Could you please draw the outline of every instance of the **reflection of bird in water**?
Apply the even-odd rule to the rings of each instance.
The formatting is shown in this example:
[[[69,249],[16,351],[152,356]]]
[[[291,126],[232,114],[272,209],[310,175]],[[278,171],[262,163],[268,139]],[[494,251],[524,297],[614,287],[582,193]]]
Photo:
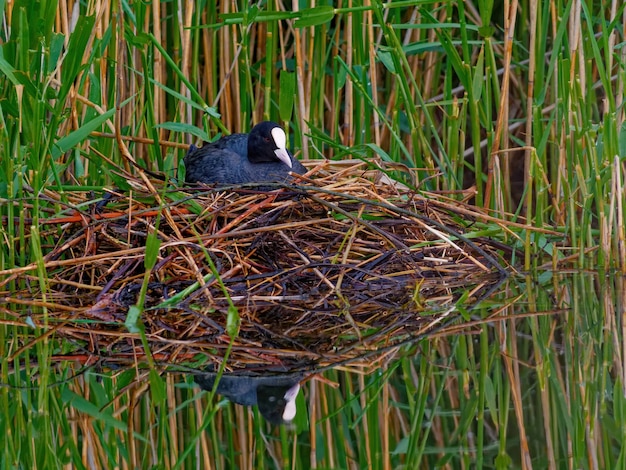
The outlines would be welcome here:
[[[216,392],[232,402],[242,405],[249,406],[257,405],[262,416],[272,424],[279,424],[293,420],[296,414],[295,400],[300,389],[300,382],[305,376],[301,373],[292,373],[290,374],[264,375],[250,374],[245,375],[223,374],[217,386]],[[212,391],[218,373],[210,371],[196,374],[194,379],[203,390]]]
[[[286,135],[283,129],[276,123],[269,121],[265,121],[255,125],[249,134],[231,134],[211,143],[205,143],[202,147],[198,148],[192,145],[189,149],[184,159],[186,174],[185,179],[187,183],[210,183],[233,184],[289,181],[289,172],[304,174],[307,169],[286,149]]]

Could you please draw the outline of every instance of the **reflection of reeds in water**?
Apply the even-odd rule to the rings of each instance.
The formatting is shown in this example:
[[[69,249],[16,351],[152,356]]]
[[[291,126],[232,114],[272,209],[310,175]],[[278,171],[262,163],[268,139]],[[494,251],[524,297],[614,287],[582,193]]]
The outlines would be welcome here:
[[[57,335],[69,339],[93,357],[122,365],[142,360],[144,346],[124,325],[129,307],[136,303],[143,283],[147,287],[142,320],[150,349],[156,361],[180,366],[204,353],[208,361],[221,361],[231,341],[225,329],[230,304],[236,307],[242,323],[227,364],[232,368],[280,364],[289,367],[325,366],[349,361],[421,337],[441,324],[441,314],[447,318],[462,293],[471,292],[462,302],[467,308],[505,272],[499,252],[503,247],[487,238],[469,240],[463,233],[483,214],[467,207],[424,196],[393,184],[379,181],[383,173],[369,169],[361,161],[340,172],[329,172],[322,161],[307,183],[272,192],[259,192],[251,188],[220,192],[208,188],[159,190],[160,208],[139,179],[130,182],[137,190],[131,195],[119,194],[95,210],[84,192],[75,194],[70,206],[84,208],[81,212],[73,209],[42,222],[47,230],[59,231],[60,238],[43,258],[49,277],[47,316]],[[160,247],[154,268],[146,278],[144,263],[149,234],[157,231]],[[42,296],[37,289],[15,296],[29,302]],[[21,269],[20,275],[28,276],[36,266]]]

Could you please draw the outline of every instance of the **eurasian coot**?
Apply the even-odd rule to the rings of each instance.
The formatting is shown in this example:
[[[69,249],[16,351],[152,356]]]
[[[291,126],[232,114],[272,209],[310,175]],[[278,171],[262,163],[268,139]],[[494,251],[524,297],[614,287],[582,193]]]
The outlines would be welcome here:
[[[246,406],[258,405],[260,413],[272,424],[279,424],[293,420],[296,413],[296,400],[300,387],[300,383],[304,378],[304,374],[299,372],[289,373],[259,373],[251,372],[247,373],[244,371],[239,375],[225,372],[220,379],[215,392],[233,402]],[[195,381],[204,390],[211,391],[214,387],[217,374],[212,366],[206,371],[195,375]]]
[[[202,147],[198,148],[192,145],[184,159],[187,183],[212,183],[231,184],[277,182],[285,182],[289,180],[289,171],[303,175],[307,169],[286,149],[286,136],[284,130],[276,123],[269,121],[265,121],[254,126],[249,134],[231,134],[211,143],[205,143]]]

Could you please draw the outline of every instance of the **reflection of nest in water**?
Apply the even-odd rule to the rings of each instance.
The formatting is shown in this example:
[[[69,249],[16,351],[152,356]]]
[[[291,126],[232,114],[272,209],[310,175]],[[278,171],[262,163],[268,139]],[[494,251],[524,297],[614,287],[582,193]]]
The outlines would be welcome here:
[[[502,275],[498,252],[503,246],[486,238],[469,239],[462,235],[482,214],[468,206],[397,189],[397,185],[372,182],[359,164],[341,175],[320,172],[311,187],[299,186],[260,194],[250,189],[233,192],[158,191],[158,197],[143,189],[139,180],[130,182],[139,192],[113,198],[105,205],[88,204],[87,194],[72,195],[70,214],[46,220],[41,237],[59,240],[44,257],[48,277],[45,305],[34,265],[0,274],[0,296],[10,280],[27,287],[11,296],[14,304],[30,305],[33,323],[43,327],[42,309],[46,307],[48,326],[55,329],[56,336],[69,340],[70,349],[90,362],[97,358],[108,363],[129,364],[145,357],[144,342],[124,325],[130,307],[137,302],[142,283],[146,283],[146,297],[141,318],[152,357],[159,362],[171,365],[220,363],[231,342],[226,330],[229,305],[235,305],[241,320],[239,335],[234,339],[227,365],[232,368],[273,366],[300,367],[308,364],[327,365],[351,360],[425,335],[443,320],[463,293],[465,306],[479,299]],[[145,261],[150,233],[158,233],[160,248],[150,275],[145,277]]]

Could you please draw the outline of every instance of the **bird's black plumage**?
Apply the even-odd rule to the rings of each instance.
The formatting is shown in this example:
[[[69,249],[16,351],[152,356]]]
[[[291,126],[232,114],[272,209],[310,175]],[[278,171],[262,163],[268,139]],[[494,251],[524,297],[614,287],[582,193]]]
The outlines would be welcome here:
[[[278,124],[270,121],[265,121],[256,125],[249,134],[231,134],[211,143],[205,143],[202,147],[198,148],[192,145],[184,159],[186,174],[185,179],[187,183],[212,183],[227,184],[283,182],[289,181],[289,172],[304,174],[306,169],[286,148],[286,137],[284,132]]]
[[[223,373],[215,391],[235,403],[247,406],[257,405],[261,414],[270,422],[274,424],[279,424],[290,421],[295,417],[296,409],[295,401],[300,389],[299,383],[304,379],[304,374],[299,372],[289,373],[272,372],[260,373],[243,371],[241,374]],[[217,374],[213,367],[209,367],[206,371],[195,375],[195,380],[202,389],[209,391],[213,390]]]

